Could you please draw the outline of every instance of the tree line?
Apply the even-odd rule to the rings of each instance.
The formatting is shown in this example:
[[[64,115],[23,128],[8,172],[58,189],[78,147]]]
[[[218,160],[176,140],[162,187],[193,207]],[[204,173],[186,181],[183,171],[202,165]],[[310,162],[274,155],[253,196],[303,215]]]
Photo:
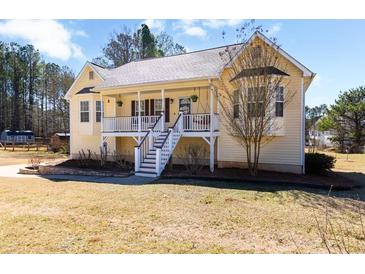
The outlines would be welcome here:
[[[100,56],[93,59],[93,62],[104,67],[117,67],[132,61],[155,57],[169,56],[184,53],[186,52],[185,47],[175,42],[172,37],[165,32],[161,32],[160,34],[156,34],[152,33],[146,24],[141,24],[140,28],[133,32],[125,26],[122,31],[118,33],[116,32],[112,34],[109,40],[103,48],[103,56]]]
[[[64,100],[64,96],[71,85],[75,78],[74,74],[69,67],[46,62],[42,59],[40,53],[33,46],[28,44],[23,46],[16,43],[6,43],[0,41],[0,132],[5,129],[18,130],[32,130],[37,136],[48,137],[55,132],[69,132],[69,113],[68,103]]]
[[[17,130],[31,130],[38,136],[47,137],[56,132],[69,132],[69,105],[63,97],[72,84],[75,78],[75,74],[69,67],[47,62],[42,58],[38,50],[32,45],[20,45],[14,42],[8,43],[0,42],[0,132],[6,129]],[[132,61],[148,58],[173,55],[186,52],[183,46],[173,41],[172,37],[163,32],[157,35],[152,33],[147,25],[143,24],[133,33],[125,27],[122,32],[115,32],[103,48],[103,55],[93,59],[94,62],[105,67],[116,67]]]

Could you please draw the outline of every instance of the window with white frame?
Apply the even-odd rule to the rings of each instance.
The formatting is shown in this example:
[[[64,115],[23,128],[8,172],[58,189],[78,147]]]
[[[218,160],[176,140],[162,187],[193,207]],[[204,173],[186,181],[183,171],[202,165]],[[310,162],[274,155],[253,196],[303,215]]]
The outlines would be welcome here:
[[[161,114],[163,110],[162,107],[162,99],[155,99],[154,102],[154,115],[158,116],[159,115]]]
[[[101,122],[102,112],[102,105],[101,101],[96,101],[95,112],[96,118],[95,116],[95,121],[97,122]]]
[[[275,109],[275,113],[276,117],[283,117],[284,98],[284,91],[283,87],[278,87],[276,90],[276,98]]]
[[[248,109],[247,109],[249,117],[259,117],[259,114],[263,116],[264,114],[263,96],[265,96],[265,92],[264,87],[259,87],[261,88],[248,88]]]
[[[239,90],[235,90],[233,96],[234,96],[233,99],[233,118],[239,118]]]
[[[80,101],[80,122],[89,122],[89,101]]]
[[[140,107],[138,101],[136,101],[135,106],[135,115],[138,116],[139,116],[139,111],[140,113],[140,115],[143,116],[145,115],[145,101],[143,100],[144,101],[140,101]]]

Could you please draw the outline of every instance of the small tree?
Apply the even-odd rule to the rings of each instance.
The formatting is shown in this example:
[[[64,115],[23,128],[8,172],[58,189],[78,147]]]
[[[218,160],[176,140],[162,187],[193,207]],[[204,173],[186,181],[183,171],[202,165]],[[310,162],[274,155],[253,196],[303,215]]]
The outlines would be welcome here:
[[[224,61],[228,63],[226,69],[229,81],[223,81],[223,83],[219,88],[221,93],[219,97],[219,103],[224,124],[229,135],[236,139],[243,148],[247,161],[248,168],[252,176],[257,174],[261,150],[263,145],[269,142],[273,139],[273,133],[280,128],[280,124],[275,122],[275,116],[282,116],[285,106],[295,94],[287,89],[289,81],[286,78],[285,68],[282,61],[279,51],[280,47],[273,37],[271,46],[260,39],[245,39],[247,31],[254,31],[260,35],[263,31],[261,27],[254,27],[252,23],[246,25],[239,30],[242,43],[234,46],[229,46],[221,54]]]
[[[345,140],[351,141],[351,152],[360,152],[365,143],[365,87],[363,86],[357,88],[349,90],[340,94],[339,97],[329,109],[327,118],[322,123],[321,127],[328,130],[332,129],[335,133],[334,141],[338,143],[341,151],[344,151]]]

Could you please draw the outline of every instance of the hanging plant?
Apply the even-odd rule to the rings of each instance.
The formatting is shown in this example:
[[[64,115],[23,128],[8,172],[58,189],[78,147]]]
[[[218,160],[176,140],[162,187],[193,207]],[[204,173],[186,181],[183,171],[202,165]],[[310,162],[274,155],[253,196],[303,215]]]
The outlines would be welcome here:
[[[196,102],[198,100],[198,96],[194,94],[195,95],[191,95],[191,97],[190,97],[192,101],[192,102]]]
[[[123,103],[121,100],[119,100],[115,103],[117,103],[118,107],[122,107]]]

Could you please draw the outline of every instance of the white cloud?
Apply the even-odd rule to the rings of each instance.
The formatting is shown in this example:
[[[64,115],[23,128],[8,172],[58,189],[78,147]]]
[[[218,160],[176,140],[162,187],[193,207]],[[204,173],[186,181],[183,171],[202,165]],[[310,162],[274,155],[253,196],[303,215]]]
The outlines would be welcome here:
[[[151,19],[147,19],[148,20],[144,20],[142,23],[146,24],[150,29],[155,30],[159,32],[160,32],[164,31],[165,27],[165,22],[163,20]]]
[[[89,37],[87,33],[85,31],[81,30],[76,30],[72,32],[74,33],[73,34],[77,36],[84,37],[86,38]]]
[[[0,23],[0,35],[6,36],[15,39],[20,39],[33,45],[43,53],[53,58],[61,59],[65,61],[72,57],[79,58],[85,58],[79,45],[72,42],[72,34],[80,36],[84,36],[87,34],[81,31],[77,33],[67,30],[63,25],[55,20],[9,20]]]
[[[202,25],[209,28],[217,29],[225,27],[234,27],[239,25],[244,21],[241,19],[212,19],[208,20],[202,20]]]
[[[180,20],[176,23],[174,24],[174,28],[175,30],[179,30],[183,32],[183,34],[189,35],[190,36],[204,38],[207,34],[207,32],[200,26],[198,26],[199,20],[194,20],[191,19],[187,20]]]
[[[282,25],[282,23],[277,23],[269,27],[267,34],[267,35],[272,36],[276,35],[277,33],[281,31]]]

